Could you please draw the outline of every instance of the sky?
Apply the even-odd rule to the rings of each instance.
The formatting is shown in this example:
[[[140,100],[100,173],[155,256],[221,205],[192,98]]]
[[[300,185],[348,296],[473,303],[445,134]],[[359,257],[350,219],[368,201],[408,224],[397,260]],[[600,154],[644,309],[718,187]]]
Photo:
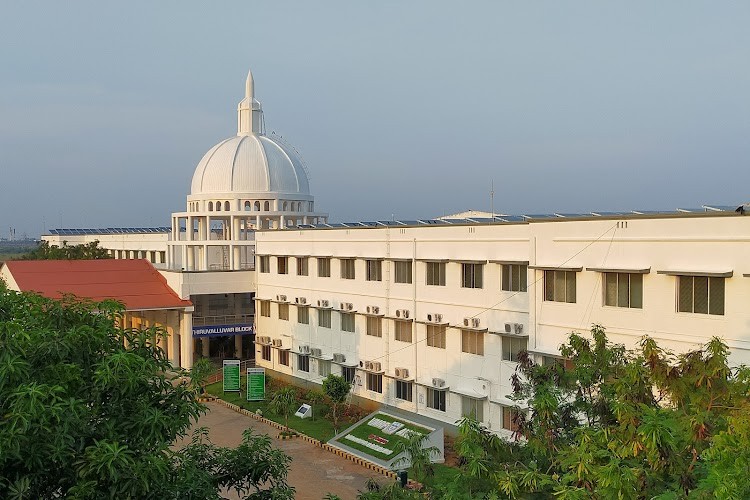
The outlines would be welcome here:
[[[328,211],[332,221],[427,218],[472,209],[514,214],[693,207],[705,204],[740,204],[750,200],[750,2],[647,1],[614,2],[560,1],[351,1],[195,2],[191,1],[65,2],[3,2],[0,34],[0,237],[8,237],[8,227],[35,238],[47,228],[71,227],[167,226],[172,212],[184,210],[195,165],[214,144],[236,133],[236,104],[242,99],[247,69],[254,71],[256,97],[263,105],[267,130],[277,132],[300,152],[308,168],[317,210]]]

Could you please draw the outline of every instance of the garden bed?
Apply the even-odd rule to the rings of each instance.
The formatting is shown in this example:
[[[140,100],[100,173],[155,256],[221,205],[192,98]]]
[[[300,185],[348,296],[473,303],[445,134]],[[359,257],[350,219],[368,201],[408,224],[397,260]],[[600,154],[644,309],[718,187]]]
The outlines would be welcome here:
[[[381,461],[390,462],[399,455],[397,450],[399,443],[407,444],[410,433],[416,433],[424,435],[429,434],[434,430],[393,416],[382,412],[377,412],[367,417],[358,424],[337,436],[331,443],[354,449],[363,454]]]

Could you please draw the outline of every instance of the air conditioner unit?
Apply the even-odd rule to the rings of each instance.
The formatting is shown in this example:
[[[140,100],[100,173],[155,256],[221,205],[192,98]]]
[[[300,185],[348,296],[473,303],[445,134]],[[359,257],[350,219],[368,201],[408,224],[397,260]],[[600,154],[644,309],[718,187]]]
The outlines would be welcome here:
[[[505,323],[504,327],[505,333],[512,333],[513,328],[513,324],[511,323]]]
[[[368,312],[367,313],[376,315],[379,314],[380,308],[379,310],[379,306],[371,305],[373,306],[367,306],[366,311]]]
[[[397,309],[396,312],[396,317],[399,318],[408,319],[409,317],[409,310],[405,309]]]
[[[258,336],[257,338],[257,342],[261,344],[270,344],[271,342],[271,340],[269,336]]]
[[[322,350],[319,348],[311,348],[310,351],[311,355],[315,357],[321,357],[322,353]]]
[[[287,300],[287,296],[282,294],[275,295],[278,302],[286,302]]]
[[[296,297],[295,299],[295,303],[298,304],[303,304],[303,306],[307,302],[305,297]]]
[[[333,361],[335,362],[342,363],[346,361],[346,358],[344,354],[340,353],[334,353],[333,356]]]
[[[441,323],[443,319],[443,315],[438,313],[428,313],[427,316],[427,321],[430,322],[437,323]]]
[[[374,364],[370,361],[365,361],[364,364],[364,369],[367,370],[372,370],[372,365]]]
[[[340,309],[344,311],[352,311],[353,309],[353,303],[343,302],[341,303],[340,304]]]
[[[330,305],[330,304],[329,300],[321,299],[317,301],[318,308],[319,307],[329,307]]]
[[[299,347],[299,351],[301,354],[308,355],[310,354],[310,347],[307,345],[300,345]]]
[[[381,371],[381,363],[379,362],[371,362],[371,370],[377,372]]]
[[[523,333],[523,324],[516,323],[515,325],[514,323],[514,333],[518,335],[522,335]]]
[[[273,339],[272,344],[276,347],[281,347],[282,345],[282,339]]]
[[[475,328],[479,328],[480,324],[480,319],[478,318],[466,317],[468,318],[464,318],[463,323],[464,326],[467,327]]]
[[[433,378],[432,381],[432,385],[439,388],[445,387],[445,380],[440,378]]]
[[[398,378],[405,379],[409,377],[409,370],[406,368],[395,368],[395,374],[396,378]]]

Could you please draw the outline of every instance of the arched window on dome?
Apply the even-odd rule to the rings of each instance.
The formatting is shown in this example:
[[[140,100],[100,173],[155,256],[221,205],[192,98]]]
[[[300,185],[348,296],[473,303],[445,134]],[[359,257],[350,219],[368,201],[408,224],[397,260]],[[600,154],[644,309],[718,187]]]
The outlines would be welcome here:
[[[269,201],[265,201],[264,204],[264,211],[266,211],[266,212],[270,211],[270,205]]]
[[[298,202],[297,206],[297,210],[298,212],[302,212],[302,202]]]
[[[314,203],[315,202],[311,201],[309,203],[309,212],[313,212],[314,210]]]
[[[282,211],[287,211],[288,209],[288,203],[285,201],[283,202]]]
[[[224,210],[226,211],[230,211],[230,203],[229,201],[225,201],[224,206]]]
[[[261,206],[259,201],[255,201],[254,206],[255,211],[260,211],[260,208]]]
[[[249,201],[245,201],[244,204],[244,210],[246,211],[250,211],[251,209],[251,202]]]
[[[213,211],[213,202],[209,201],[208,204],[208,210],[209,212]]]

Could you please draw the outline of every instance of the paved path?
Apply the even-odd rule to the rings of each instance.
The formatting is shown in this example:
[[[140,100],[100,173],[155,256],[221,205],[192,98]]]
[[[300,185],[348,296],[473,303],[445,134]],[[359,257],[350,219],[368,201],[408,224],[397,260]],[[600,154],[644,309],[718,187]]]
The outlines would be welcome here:
[[[358,491],[364,489],[367,479],[371,477],[382,483],[388,483],[391,479],[300,439],[282,440],[277,439],[278,430],[268,425],[236,412],[217,403],[206,403],[210,411],[199,419],[196,427],[208,427],[211,441],[219,446],[235,447],[241,442],[242,432],[249,427],[258,433],[271,435],[274,446],[281,449],[292,458],[288,479],[289,483],[296,488],[296,500],[322,500],[327,493],[334,493],[344,500],[352,500],[356,498]]]

